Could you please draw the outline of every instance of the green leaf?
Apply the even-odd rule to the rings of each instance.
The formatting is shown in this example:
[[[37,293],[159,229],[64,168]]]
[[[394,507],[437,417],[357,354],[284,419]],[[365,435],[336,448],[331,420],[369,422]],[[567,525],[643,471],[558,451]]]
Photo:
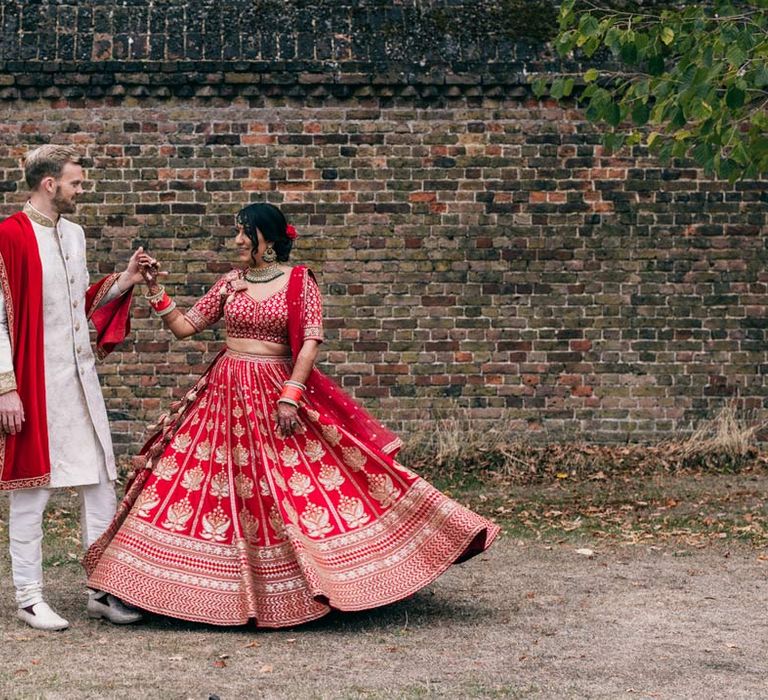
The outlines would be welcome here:
[[[649,134],[647,140],[647,146],[652,147],[653,145],[661,135],[659,132],[655,131]]]
[[[638,56],[638,52],[636,44],[633,42],[629,42],[622,45],[620,50],[620,54],[623,61],[629,64],[633,64],[637,62]]]
[[[684,126],[687,122],[684,113],[685,112],[681,109],[679,107],[672,117],[670,121],[670,125],[674,128],[680,128]]]
[[[669,46],[675,38],[675,34],[673,30],[669,27],[664,27],[661,32],[660,38],[665,45]]]
[[[600,40],[594,36],[589,38],[583,47],[583,51],[587,57],[591,57],[597,50],[600,46]]]
[[[597,33],[599,26],[598,20],[591,14],[587,13],[582,16],[579,25],[579,32],[587,36],[591,36]]]
[[[595,68],[589,68],[584,75],[584,81],[588,83],[594,82],[599,76],[599,71]]]
[[[650,115],[650,109],[647,104],[639,103],[635,105],[632,111],[632,121],[638,126],[642,126],[646,124]]]
[[[604,119],[612,126],[618,126],[621,120],[621,112],[620,108],[618,104],[614,102],[610,102],[604,111]]]
[[[705,169],[706,172],[711,174],[715,170],[714,155],[714,151],[710,145],[705,143],[701,143],[692,149],[691,153],[696,163]]]
[[[764,63],[759,66],[753,75],[753,79],[755,87],[760,88],[764,87],[768,85],[768,64]]]
[[[744,105],[745,97],[744,91],[734,86],[727,91],[725,99],[727,106],[732,109],[738,109]]]
[[[731,66],[739,68],[743,65],[747,58],[746,54],[738,44],[732,44],[726,53],[726,59]]]
[[[563,97],[564,91],[564,79],[559,77],[552,82],[550,90],[550,94],[553,98],[558,100]]]
[[[535,97],[540,98],[547,93],[547,89],[548,81],[543,78],[538,78],[532,81],[532,90]]]
[[[572,93],[575,82],[573,78],[567,78],[564,83],[562,93],[564,97],[569,97]]]
[[[665,63],[664,59],[660,54],[656,54],[648,59],[648,69],[649,73],[653,76],[658,76],[663,74],[665,69]]]

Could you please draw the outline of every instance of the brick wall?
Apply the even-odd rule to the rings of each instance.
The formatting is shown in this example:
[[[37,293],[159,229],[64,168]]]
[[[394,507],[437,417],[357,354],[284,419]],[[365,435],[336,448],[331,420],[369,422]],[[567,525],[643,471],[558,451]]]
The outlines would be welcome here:
[[[606,158],[580,112],[531,99],[524,74],[551,62],[545,51],[520,39],[524,28],[542,29],[526,11],[551,19],[548,3],[316,3],[310,12],[291,2],[180,3],[6,2],[0,8],[0,213],[9,214],[24,201],[19,160],[30,147],[50,141],[80,144],[90,157],[90,186],[77,217],[88,231],[92,274],[114,270],[140,241],[148,244],[172,272],[167,285],[184,307],[230,266],[233,214],[244,204],[262,199],[280,204],[301,233],[294,258],[317,269],[325,296],[327,339],[323,361],[327,371],[392,427],[405,431],[458,406],[489,422],[508,417],[516,429],[609,440],[658,439],[736,397],[743,407],[763,411],[768,405],[766,345],[766,182],[727,183],[710,179],[683,162],[664,167],[641,151]],[[100,367],[118,451],[125,455],[140,444],[143,426],[183,390],[222,344],[221,328],[184,342],[171,340],[139,300],[132,340]]]

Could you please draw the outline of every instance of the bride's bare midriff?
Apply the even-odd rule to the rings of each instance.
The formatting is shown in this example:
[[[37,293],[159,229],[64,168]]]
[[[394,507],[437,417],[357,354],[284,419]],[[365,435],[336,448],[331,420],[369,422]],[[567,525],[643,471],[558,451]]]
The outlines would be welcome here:
[[[289,356],[291,353],[289,346],[281,344],[244,338],[228,338],[226,343],[228,348],[236,352],[259,355],[282,356]]]

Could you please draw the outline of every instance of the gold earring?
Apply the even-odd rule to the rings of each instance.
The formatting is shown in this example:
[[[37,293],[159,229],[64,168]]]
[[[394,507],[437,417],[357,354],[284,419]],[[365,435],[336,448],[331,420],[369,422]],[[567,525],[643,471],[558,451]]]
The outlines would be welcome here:
[[[267,247],[262,255],[263,262],[268,263],[272,263],[276,261],[277,257],[273,247],[271,245]]]

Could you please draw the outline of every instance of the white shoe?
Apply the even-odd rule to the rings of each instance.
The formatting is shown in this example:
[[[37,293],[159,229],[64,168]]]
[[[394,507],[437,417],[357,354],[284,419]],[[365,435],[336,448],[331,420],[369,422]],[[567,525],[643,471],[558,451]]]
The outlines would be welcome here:
[[[109,593],[98,598],[92,595],[89,598],[87,604],[87,613],[88,617],[97,619],[104,618],[115,624],[130,624],[142,620],[143,616],[139,611],[127,607],[124,603],[114,596]]]
[[[36,629],[50,631],[57,631],[66,629],[69,625],[68,621],[63,618],[53,611],[47,603],[41,601],[32,606],[32,613],[22,608],[18,609],[17,616],[27,624]]]

